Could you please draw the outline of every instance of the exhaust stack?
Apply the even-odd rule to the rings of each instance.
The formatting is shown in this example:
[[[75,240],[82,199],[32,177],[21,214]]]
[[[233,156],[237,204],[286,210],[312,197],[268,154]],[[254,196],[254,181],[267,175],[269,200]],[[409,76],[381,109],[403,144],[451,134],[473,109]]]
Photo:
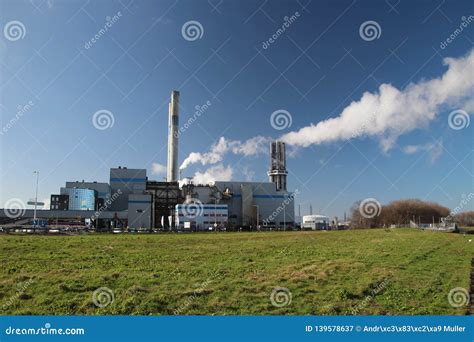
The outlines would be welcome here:
[[[268,174],[270,182],[275,183],[277,191],[287,191],[287,186],[286,181],[288,173],[286,169],[286,152],[285,143],[280,141],[273,141],[270,146],[270,169],[267,174]]]
[[[178,144],[179,109],[178,111],[179,103],[179,92],[174,90],[171,94],[171,101],[169,104],[169,111],[168,134],[168,144],[167,167],[167,182],[177,182],[179,169],[178,168]]]

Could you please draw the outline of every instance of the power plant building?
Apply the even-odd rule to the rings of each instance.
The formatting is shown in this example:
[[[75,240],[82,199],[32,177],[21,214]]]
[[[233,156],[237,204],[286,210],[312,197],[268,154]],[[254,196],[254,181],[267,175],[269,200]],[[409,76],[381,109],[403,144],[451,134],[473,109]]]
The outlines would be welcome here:
[[[217,230],[227,229],[228,225],[228,209],[227,205],[217,204],[203,204],[199,202],[193,203],[176,204],[176,226],[179,230],[186,231],[194,231]]]
[[[122,211],[128,209],[129,195],[134,194],[142,194],[145,192],[147,179],[146,173],[146,169],[131,169],[119,166],[120,167],[110,169],[110,182],[111,196],[115,194],[116,196],[110,206],[110,210],[115,211]]]
[[[108,183],[102,182],[85,182],[83,179],[81,182],[77,181],[73,182],[71,181],[67,181],[65,185],[66,188],[71,188],[90,189],[95,190],[97,193],[97,200],[101,203],[106,202],[110,197],[110,186]]]
[[[305,230],[325,230],[329,229],[329,226],[330,222],[329,217],[321,215],[304,215],[302,221],[301,228]]]
[[[69,199],[68,202],[68,210],[83,210],[94,211],[96,208],[96,202],[97,192],[92,189],[70,188],[60,188],[60,195],[67,195]]]
[[[66,220],[88,222],[97,229],[110,229],[175,230],[242,229],[291,229],[295,226],[294,193],[287,191],[286,151],[284,142],[278,141],[272,142],[270,146],[270,165],[268,173],[269,182],[216,181],[211,184],[195,184],[191,182],[180,182],[178,158],[179,104],[180,93],[173,90],[169,104],[168,119],[168,137],[167,174],[166,181],[148,180],[146,169],[136,169],[124,167],[111,168],[109,182],[66,182],[66,186],[60,189],[60,194],[51,196],[51,210],[37,210],[38,217],[47,219],[58,218],[65,222]],[[196,203],[201,204],[196,215],[187,215]],[[34,214],[29,210],[25,210],[25,217]],[[4,212],[0,211],[1,219]]]

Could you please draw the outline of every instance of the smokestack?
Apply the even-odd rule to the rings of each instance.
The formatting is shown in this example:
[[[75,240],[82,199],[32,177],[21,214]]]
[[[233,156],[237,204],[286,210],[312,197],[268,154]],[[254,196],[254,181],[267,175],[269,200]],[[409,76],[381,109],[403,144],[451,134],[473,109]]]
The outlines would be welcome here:
[[[171,94],[171,101],[169,105],[169,111],[168,134],[168,147],[167,170],[167,182],[178,182],[178,139],[179,113],[178,109],[179,105],[179,92],[174,90]]]
[[[288,172],[286,170],[286,152],[285,143],[280,141],[273,141],[270,146],[270,169],[268,173],[269,181],[275,183],[277,191],[286,191],[287,189],[286,181]]]

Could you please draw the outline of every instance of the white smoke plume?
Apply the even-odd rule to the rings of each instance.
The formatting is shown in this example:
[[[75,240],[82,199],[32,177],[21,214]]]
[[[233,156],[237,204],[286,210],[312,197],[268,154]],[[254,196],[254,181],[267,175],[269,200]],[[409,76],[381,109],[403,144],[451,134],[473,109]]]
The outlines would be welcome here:
[[[443,142],[444,141],[440,140],[432,143],[428,143],[420,145],[408,145],[403,148],[402,149],[403,152],[407,154],[415,154],[421,152],[425,152],[429,154],[429,156],[431,163],[434,163],[443,153],[444,148],[443,146]]]
[[[229,166],[225,167],[221,164],[219,164],[209,168],[204,172],[196,172],[194,176],[192,177],[194,184],[211,184],[217,181],[228,181],[232,179],[233,175],[233,169]]]
[[[359,101],[354,101],[337,116],[283,135],[279,138],[294,148],[287,154],[297,153],[297,148],[370,136],[379,138],[382,149],[386,152],[393,147],[399,137],[414,130],[427,127],[437,116],[440,110],[449,106],[453,108],[472,112],[474,108],[474,55],[474,48],[466,56],[458,58],[445,58],[443,62],[449,68],[441,77],[429,80],[422,80],[417,83],[412,83],[400,90],[389,84],[382,84],[376,93],[365,92]],[[192,164],[210,165],[222,162],[225,154],[231,152],[235,154],[247,156],[256,155],[267,152],[269,142],[274,139],[268,137],[258,136],[243,142],[228,140],[223,137],[205,153],[193,152],[183,162],[180,169],[184,169]],[[438,145],[431,152],[433,161],[442,153]],[[411,148],[404,152],[409,153]]]
[[[445,58],[444,63],[449,68],[441,77],[409,84],[406,88],[399,90],[390,84],[381,84],[377,93],[364,93],[361,99],[352,103],[343,110],[339,116],[300,129],[283,135],[280,139],[291,145],[304,147],[320,144],[367,136],[374,136],[379,137],[381,146],[385,152],[391,149],[399,136],[419,128],[427,127],[430,122],[434,120],[443,106],[450,106],[456,109],[464,107],[464,110],[470,110],[473,104],[474,86],[474,49],[469,54],[460,58]]]
[[[237,155],[249,156],[261,154],[267,152],[268,148],[268,144],[271,138],[258,136],[243,142],[236,140],[228,140],[224,137],[220,138],[217,143],[213,144],[208,152],[204,153],[194,152],[190,153],[188,157],[184,160],[180,167],[181,171],[182,170],[193,164],[198,163],[202,165],[207,165],[219,163],[223,160],[224,155],[230,152]]]
[[[151,170],[153,175],[159,175],[166,174],[167,170],[166,166],[158,163],[153,162],[152,165]]]

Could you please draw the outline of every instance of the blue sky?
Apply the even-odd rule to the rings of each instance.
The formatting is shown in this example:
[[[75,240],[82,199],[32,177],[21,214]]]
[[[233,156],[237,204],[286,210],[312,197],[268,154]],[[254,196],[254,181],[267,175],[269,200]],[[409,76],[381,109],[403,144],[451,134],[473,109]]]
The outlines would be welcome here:
[[[180,137],[180,163],[192,152],[206,153],[219,138],[244,142],[256,136],[277,138],[285,134],[339,115],[351,102],[359,100],[365,92],[376,93],[383,82],[402,90],[409,83],[441,77],[448,69],[442,62],[445,57],[462,58],[472,50],[474,39],[474,22],[470,23],[444,49],[440,46],[474,11],[473,1],[260,1],[74,1],[33,1],[3,0],[0,6],[0,22],[2,29],[15,20],[24,25],[19,40],[4,31],[0,38],[0,71],[1,155],[0,206],[13,197],[26,201],[34,196],[34,170],[40,170],[40,199],[46,199],[68,180],[87,180],[108,181],[110,167],[148,168],[149,179],[161,179],[163,174],[152,174],[152,163],[166,165],[167,109],[171,89],[181,91],[181,124],[192,117],[197,105],[212,104]],[[355,201],[372,197],[384,203],[401,198],[417,198],[435,201],[453,208],[473,189],[473,124],[457,131],[448,126],[448,114],[457,109],[473,114],[471,108],[448,103],[440,107],[432,120],[401,135],[387,151],[381,148],[379,137],[365,135],[297,148],[289,146],[289,190],[299,189],[298,203],[306,214],[312,202],[313,211],[341,217]],[[264,153],[249,156],[227,153],[217,164],[208,165],[194,164],[182,172],[184,177],[213,168],[231,170],[233,180],[267,180],[268,158]],[[282,109],[291,114],[291,126],[278,131],[270,124],[271,113]],[[372,40],[363,40],[358,28],[367,21],[375,21],[380,27],[380,37]],[[191,41],[182,36],[182,26],[189,21],[196,21],[202,26],[202,37]],[[112,112],[113,126],[100,130],[93,125],[93,114],[101,110]],[[262,45],[297,11],[298,17],[265,50]],[[106,24],[108,19],[115,22],[88,48],[84,47]],[[19,116],[17,107],[31,107]]]

